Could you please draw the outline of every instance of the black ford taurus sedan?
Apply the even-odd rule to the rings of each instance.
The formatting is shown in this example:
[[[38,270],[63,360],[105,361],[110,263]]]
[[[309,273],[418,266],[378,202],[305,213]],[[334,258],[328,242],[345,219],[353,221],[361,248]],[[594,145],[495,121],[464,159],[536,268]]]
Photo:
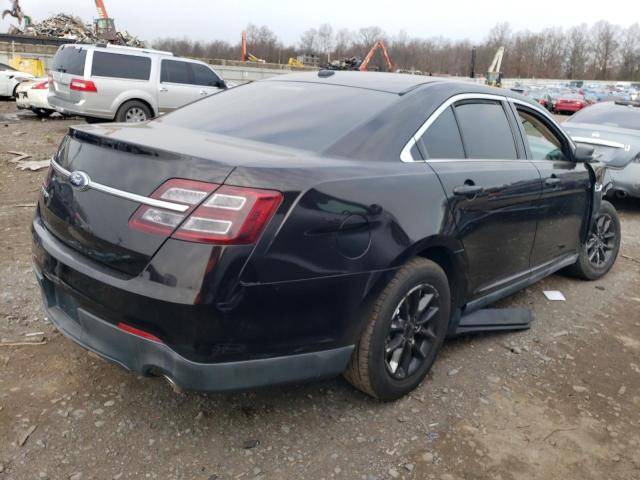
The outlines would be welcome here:
[[[613,266],[620,244],[620,225],[612,205],[600,200],[596,173],[588,152],[576,146],[542,107],[510,91],[409,75],[325,71],[284,76],[225,91],[145,124],[84,125],[71,128],[53,159],[33,220],[33,260],[50,320],[67,336],[110,361],[142,374],[164,376],[185,390],[225,391],[344,375],[357,388],[384,401],[397,398],[417,387],[430,368],[448,332],[454,332],[461,318],[564,267],[587,279],[599,278]]]

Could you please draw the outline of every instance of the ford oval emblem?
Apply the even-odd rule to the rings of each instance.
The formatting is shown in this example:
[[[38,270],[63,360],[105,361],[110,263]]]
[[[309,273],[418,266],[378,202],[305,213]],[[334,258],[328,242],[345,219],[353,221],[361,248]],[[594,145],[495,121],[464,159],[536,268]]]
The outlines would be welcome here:
[[[90,182],[90,178],[85,172],[79,171],[75,171],[70,174],[69,178],[69,182],[74,189],[81,190],[86,190],[89,186]]]

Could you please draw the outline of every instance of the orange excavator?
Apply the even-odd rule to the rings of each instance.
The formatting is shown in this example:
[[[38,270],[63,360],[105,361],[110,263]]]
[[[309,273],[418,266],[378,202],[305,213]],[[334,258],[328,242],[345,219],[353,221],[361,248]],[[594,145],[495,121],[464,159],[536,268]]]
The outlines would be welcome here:
[[[390,73],[396,69],[391,60],[387,49],[383,41],[379,39],[374,45],[368,53],[364,59],[359,67],[359,71],[367,71],[370,62],[378,49],[381,50],[386,64]]]
[[[99,39],[109,42],[118,42],[118,37],[117,32],[113,18],[109,17],[103,0],[95,0],[95,4],[98,11],[99,18],[94,20],[94,32]]]

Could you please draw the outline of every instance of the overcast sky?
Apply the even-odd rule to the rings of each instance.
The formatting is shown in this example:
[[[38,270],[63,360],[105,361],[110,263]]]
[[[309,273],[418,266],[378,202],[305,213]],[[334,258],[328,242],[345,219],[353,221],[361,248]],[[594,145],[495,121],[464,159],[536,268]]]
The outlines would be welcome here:
[[[555,25],[567,27],[585,22],[591,24],[602,19],[625,27],[639,19],[633,14],[635,1],[627,0],[618,3],[612,8],[590,8],[586,2],[579,9],[576,2],[557,0],[539,0],[535,2],[509,1],[454,0],[441,2],[436,0],[369,1],[323,0],[319,1],[269,0],[263,2],[254,0],[104,0],[110,16],[114,18],[118,29],[125,29],[145,40],[152,40],[161,36],[188,37],[201,40],[222,39],[235,43],[239,41],[242,29],[250,22],[260,25],[268,25],[285,44],[297,43],[301,33],[324,22],[332,23],[334,29],[347,28],[354,30],[364,26],[377,25],[393,36],[403,29],[411,37],[443,36],[452,39],[468,39],[475,41],[483,39],[494,24],[504,21],[509,22],[513,30],[538,30]],[[97,15],[93,0],[20,0],[24,11],[37,22],[57,12],[72,13],[89,22]],[[0,21],[0,31],[7,31],[9,20]],[[9,0],[0,0],[1,9],[9,7]]]

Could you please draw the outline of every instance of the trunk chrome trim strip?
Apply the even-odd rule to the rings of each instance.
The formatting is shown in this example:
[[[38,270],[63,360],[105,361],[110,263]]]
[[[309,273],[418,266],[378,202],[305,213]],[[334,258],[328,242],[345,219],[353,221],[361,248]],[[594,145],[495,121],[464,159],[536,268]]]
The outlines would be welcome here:
[[[191,207],[185,205],[156,199],[140,195],[117,189],[89,180],[87,185],[87,189],[92,189],[117,197],[134,202],[140,203],[145,205],[183,213]],[[51,166],[61,175],[66,178],[67,178],[73,173],[60,166],[52,157],[51,162]]]

